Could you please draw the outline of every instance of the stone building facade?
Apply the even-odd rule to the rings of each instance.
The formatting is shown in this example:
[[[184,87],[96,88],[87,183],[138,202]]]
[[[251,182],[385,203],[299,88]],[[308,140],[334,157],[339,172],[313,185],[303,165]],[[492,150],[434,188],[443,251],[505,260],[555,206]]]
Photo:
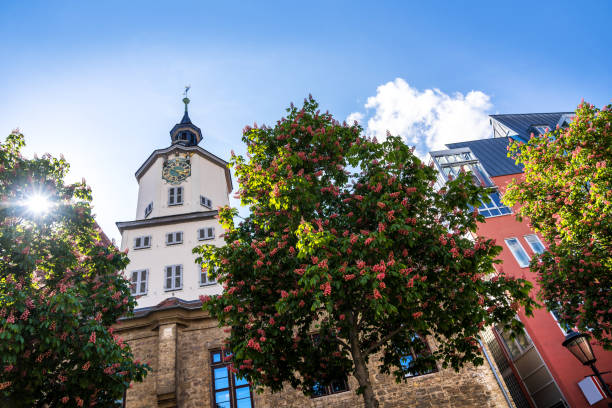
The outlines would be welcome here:
[[[178,407],[185,408],[214,407],[211,351],[220,350],[226,333],[202,310],[199,301],[187,302],[172,297],[151,310],[137,311],[134,317],[122,320],[114,329],[132,347],[135,357],[150,364],[153,370],[142,383],[133,384],[127,392],[125,402],[127,408],[164,407]],[[409,407],[515,407],[505,399],[504,393],[491,368],[486,362],[480,367],[467,367],[459,372],[449,369],[441,369],[429,374],[407,378],[406,382],[398,383],[390,376],[379,373],[374,361],[370,366],[371,377],[376,395],[382,408]],[[315,398],[308,397],[299,391],[289,388],[275,394],[267,392],[260,394],[252,393],[252,406],[257,408],[354,407],[363,407],[362,396],[356,394],[357,382],[352,376],[348,381],[348,391]]]
[[[311,398],[291,388],[275,394],[255,394],[241,381],[222,369],[221,350],[225,333],[201,308],[198,296],[221,293],[222,288],[195,264],[191,249],[204,241],[215,246],[223,243],[216,231],[221,229],[216,218],[217,207],[228,204],[232,185],[227,163],[199,146],[203,136],[200,129],[192,124],[187,112],[189,100],[185,96],[185,113],[182,120],[170,131],[171,145],[167,148],[155,150],[135,174],[140,186],[135,220],[116,223],[122,235],[121,249],[128,249],[131,262],[125,274],[132,284],[132,294],[136,296],[138,304],[134,315],[117,323],[115,330],[132,348],[137,359],[149,363],[153,370],[142,383],[132,384],[124,399],[124,405],[130,408],[158,407],[207,408],[320,407],[363,407],[362,395],[356,395],[357,381],[351,377],[339,387],[328,389],[328,395]],[[370,369],[374,390],[382,407],[513,407],[493,365],[466,368],[460,372],[440,368],[433,373],[407,378],[406,382],[397,384],[392,377],[380,374],[373,360]],[[223,371],[226,377],[213,376]]]

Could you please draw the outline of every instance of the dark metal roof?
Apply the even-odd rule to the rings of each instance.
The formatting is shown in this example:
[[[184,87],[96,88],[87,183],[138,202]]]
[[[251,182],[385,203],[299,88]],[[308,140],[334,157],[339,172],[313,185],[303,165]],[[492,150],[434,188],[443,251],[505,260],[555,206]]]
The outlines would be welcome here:
[[[535,125],[546,125],[552,130],[554,130],[561,119],[565,115],[573,115],[575,112],[557,112],[555,113],[538,113],[516,114],[507,114],[489,115],[493,120],[497,121],[508,128],[516,132],[520,138],[526,141],[530,138],[531,133],[534,132],[533,127]]]
[[[446,144],[449,149],[455,149],[465,147],[469,147],[474,154],[491,177],[513,174],[522,173],[522,166],[515,164],[515,161],[507,156],[507,148],[511,139],[506,137],[501,138],[493,138]]]
[[[186,108],[184,114],[184,115],[180,123],[181,124],[192,124],[192,123],[188,115],[188,112]]]
[[[208,219],[216,217],[218,214],[218,210],[212,210],[208,211],[199,211],[190,213],[170,215],[138,220],[122,222],[116,222],[117,227],[122,234],[125,229],[131,229],[154,226],[164,225],[203,219]]]

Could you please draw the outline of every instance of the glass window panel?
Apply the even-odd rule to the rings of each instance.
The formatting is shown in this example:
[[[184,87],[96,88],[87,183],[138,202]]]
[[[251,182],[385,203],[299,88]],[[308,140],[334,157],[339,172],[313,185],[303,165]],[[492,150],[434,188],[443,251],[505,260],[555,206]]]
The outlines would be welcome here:
[[[235,374],[234,376],[234,381],[236,386],[238,387],[244,385],[248,385],[248,382],[246,378],[238,378]]]
[[[141,273],[141,280],[146,280],[147,271],[146,270],[142,270]]]
[[[216,390],[220,389],[229,388],[228,371],[227,367],[221,367],[213,369],[214,377],[214,385]],[[227,392],[227,400],[229,400],[229,392]],[[221,401],[218,398],[217,401]]]
[[[178,275],[175,279],[175,287],[177,288],[181,287],[181,277],[179,276]]]
[[[514,359],[520,355],[521,351],[516,342],[510,337],[510,333],[505,331],[501,333],[503,339],[512,358]]]
[[[348,388],[345,380],[337,380],[332,382],[330,386],[332,391],[332,393],[336,393],[344,391],[346,391]]]
[[[501,200],[498,192],[494,192],[490,194],[490,196],[494,204],[499,207],[503,205],[501,202]]]
[[[132,279],[131,277],[132,282],[136,282],[138,279],[138,273],[137,271],[132,273]]]
[[[212,353],[212,361],[213,363],[217,363],[221,362],[221,353],[219,352],[214,352],[216,353]]]
[[[140,293],[142,294],[146,292],[146,282],[141,282],[140,285]]]
[[[235,393],[236,399],[238,400],[247,398],[250,399],[250,391],[248,387],[238,387],[240,388],[236,388]]]
[[[409,355],[406,356],[401,358],[400,361],[402,368],[407,369],[410,367],[413,360],[413,356]]]
[[[490,209],[490,212],[491,216],[497,216],[501,215],[500,211],[498,210],[500,209],[492,208],[494,209]]]
[[[166,276],[167,278],[171,278],[172,276],[172,268],[171,266],[166,268]]]
[[[226,391],[216,392],[215,395],[215,401],[217,405],[217,407],[221,406],[222,407],[230,407],[230,393],[227,389]],[[227,403],[227,405],[223,404]]]
[[[525,239],[530,246],[534,253],[540,254],[544,252],[545,248],[537,236],[537,235],[533,234],[531,235],[527,235],[526,234]]]
[[[510,214],[511,210],[506,206],[502,204],[500,200],[499,193],[495,192],[487,196],[481,198],[482,205],[479,209],[479,211],[483,216],[487,217],[503,215]]]
[[[250,395],[248,399],[245,399],[237,400],[237,408],[251,408],[252,406],[250,398]]]
[[[530,260],[527,254],[521,245],[517,238],[509,238],[504,240],[505,241],[518,263],[520,267],[525,267],[529,266],[529,262]]]
[[[532,343],[530,339],[527,335],[524,330],[517,334],[516,339],[516,340],[519,345],[523,350],[524,351],[529,347],[530,347]]]
[[[327,392],[326,387],[319,383],[315,383],[313,387],[313,396],[315,397],[327,395]]]

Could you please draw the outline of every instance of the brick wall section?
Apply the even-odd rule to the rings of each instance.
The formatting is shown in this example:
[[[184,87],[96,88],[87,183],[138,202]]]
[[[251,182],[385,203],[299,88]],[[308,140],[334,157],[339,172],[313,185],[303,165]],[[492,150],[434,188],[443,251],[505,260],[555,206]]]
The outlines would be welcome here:
[[[152,313],[146,316],[124,321],[116,325],[116,330],[131,346],[136,358],[151,364],[153,370],[143,383],[132,384],[127,393],[127,408],[156,407],[156,406],[190,408],[212,407],[212,388],[209,350],[221,348],[225,333],[200,310],[188,310],[176,308]],[[406,382],[397,384],[392,377],[378,373],[373,360],[370,366],[370,372],[376,394],[382,408],[409,407],[423,408],[428,407],[507,407],[503,395],[487,363],[477,368],[469,367],[458,373],[448,369],[422,376],[410,378]],[[362,397],[354,393],[358,386],[355,378],[349,378],[350,391],[314,399],[306,397],[300,392],[287,387],[283,392],[275,394],[254,394],[254,407],[285,408],[326,407],[333,408],[348,407],[355,408],[363,406]],[[157,354],[172,352],[172,347],[160,346],[163,328],[174,327],[176,331],[176,357]],[[169,362],[176,358],[174,391],[177,398],[173,405],[167,398],[171,381],[167,381],[172,367]]]

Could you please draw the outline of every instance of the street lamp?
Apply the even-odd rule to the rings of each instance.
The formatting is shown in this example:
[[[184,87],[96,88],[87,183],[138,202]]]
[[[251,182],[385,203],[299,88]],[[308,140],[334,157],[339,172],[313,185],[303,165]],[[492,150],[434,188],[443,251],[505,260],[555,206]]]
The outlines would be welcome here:
[[[596,376],[601,384],[607,396],[612,398],[612,392],[607,385],[601,376],[601,374],[595,365],[596,360],[590,343],[588,340],[589,336],[587,334],[569,331],[566,336],[562,344],[565,347],[585,366],[590,366]]]

